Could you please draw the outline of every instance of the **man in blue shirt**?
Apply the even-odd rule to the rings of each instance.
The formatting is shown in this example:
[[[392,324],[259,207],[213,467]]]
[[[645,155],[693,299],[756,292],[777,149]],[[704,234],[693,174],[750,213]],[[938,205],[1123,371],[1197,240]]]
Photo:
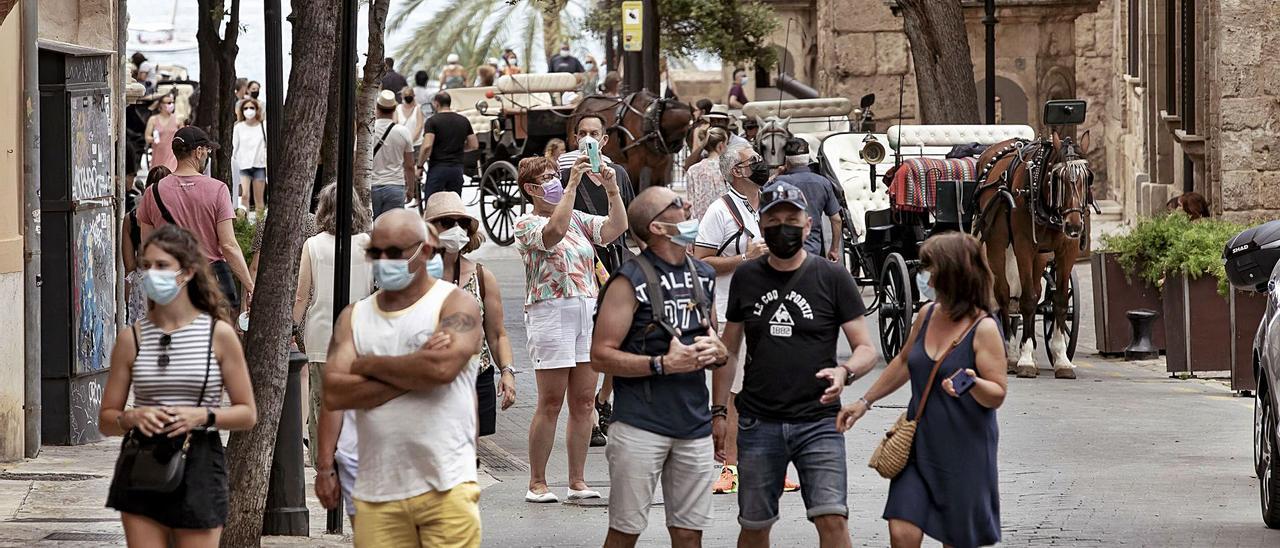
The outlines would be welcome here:
[[[791,137],[784,146],[784,152],[786,159],[786,171],[770,182],[765,191],[782,182],[788,183],[800,189],[807,199],[806,210],[810,219],[816,223],[804,243],[805,252],[824,257],[832,261],[839,261],[841,257],[841,240],[842,223],[840,215],[841,205],[833,183],[830,179],[810,169],[810,158],[808,142],[802,138]],[[826,242],[820,220],[825,217],[830,219],[830,243]]]

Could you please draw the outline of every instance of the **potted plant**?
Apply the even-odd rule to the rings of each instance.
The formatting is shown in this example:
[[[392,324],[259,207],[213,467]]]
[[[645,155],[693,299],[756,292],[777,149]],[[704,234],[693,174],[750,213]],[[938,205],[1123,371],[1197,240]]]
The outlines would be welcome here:
[[[1169,249],[1179,230],[1185,228],[1189,221],[1162,217],[1142,219],[1132,230],[1122,234],[1109,235],[1102,238],[1103,249],[1091,254],[1091,263],[1096,337],[1099,354],[1120,355],[1130,342],[1132,329],[1125,313],[1137,309],[1150,309],[1162,314],[1163,307],[1159,283],[1163,276],[1160,265],[1163,251]],[[1166,347],[1164,321],[1157,321],[1152,328],[1153,345],[1163,352]]]

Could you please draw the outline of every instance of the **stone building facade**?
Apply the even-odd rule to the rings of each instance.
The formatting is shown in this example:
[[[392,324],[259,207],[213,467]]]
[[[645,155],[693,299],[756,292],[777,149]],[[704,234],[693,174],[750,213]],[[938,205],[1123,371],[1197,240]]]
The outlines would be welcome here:
[[[1123,174],[1125,183],[1112,194],[1124,204],[1127,217],[1158,212],[1169,198],[1190,190],[1207,196],[1215,213],[1243,222],[1274,216],[1280,209],[1280,80],[1280,4],[1270,0],[1237,0],[1218,2],[1199,0],[1108,0],[1113,33],[1112,86],[1107,116],[1109,168]]]

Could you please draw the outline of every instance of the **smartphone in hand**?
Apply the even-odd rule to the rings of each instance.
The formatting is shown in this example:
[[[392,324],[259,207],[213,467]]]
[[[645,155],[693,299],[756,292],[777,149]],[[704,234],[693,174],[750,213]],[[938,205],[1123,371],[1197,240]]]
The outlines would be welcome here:
[[[966,370],[962,369],[955,372],[950,378],[952,381],[954,390],[958,396],[962,395],[969,391],[975,383],[974,377],[968,374]]]
[[[589,158],[592,173],[600,173],[602,168],[600,149],[600,142],[590,136],[579,139],[579,146]]]

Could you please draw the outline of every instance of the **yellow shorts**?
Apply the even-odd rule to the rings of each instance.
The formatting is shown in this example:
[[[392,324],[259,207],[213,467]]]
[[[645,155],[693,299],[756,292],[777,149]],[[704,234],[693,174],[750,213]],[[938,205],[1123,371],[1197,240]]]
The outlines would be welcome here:
[[[353,520],[355,547],[399,547],[414,546],[448,548],[478,548],[481,543],[481,524],[478,503],[480,488],[475,482],[466,482],[444,492],[430,491],[404,500],[384,502],[355,501],[357,519]]]

